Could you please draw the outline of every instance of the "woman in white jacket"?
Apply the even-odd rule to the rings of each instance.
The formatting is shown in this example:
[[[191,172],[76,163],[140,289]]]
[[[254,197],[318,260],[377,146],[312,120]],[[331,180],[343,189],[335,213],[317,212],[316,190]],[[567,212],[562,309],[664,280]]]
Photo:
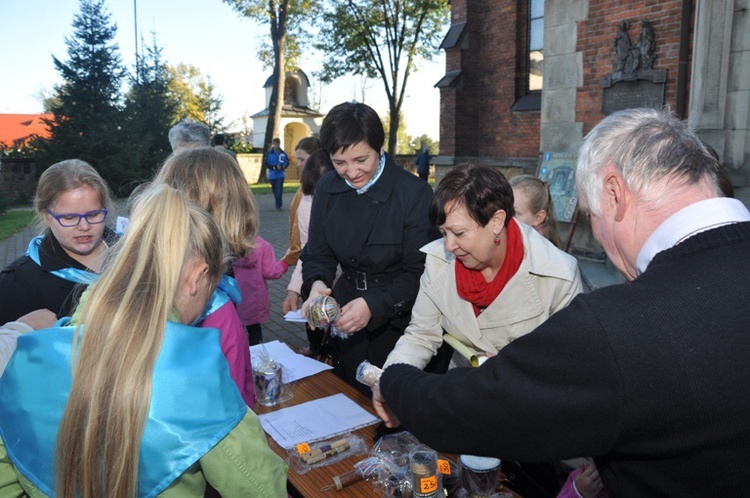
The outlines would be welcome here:
[[[430,209],[430,221],[439,228],[444,237],[421,248],[427,254],[425,268],[409,325],[384,364],[405,363],[424,368],[436,353],[445,339],[463,355],[453,355],[452,366],[477,364],[489,355],[493,355],[512,340],[531,331],[555,312],[565,307],[583,289],[576,259],[557,248],[532,228],[514,220],[514,201],[512,188],[504,176],[496,169],[477,165],[464,165],[453,168],[438,185]]]

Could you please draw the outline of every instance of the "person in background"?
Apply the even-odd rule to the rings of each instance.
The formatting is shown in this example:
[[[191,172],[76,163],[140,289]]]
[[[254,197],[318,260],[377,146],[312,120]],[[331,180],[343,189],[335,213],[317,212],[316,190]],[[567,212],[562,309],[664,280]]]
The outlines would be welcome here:
[[[283,204],[282,201],[283,187],[285,176],[285,170],[289,164],[288,155],[280,148],[280,138],[273,138],[271,147],[268,152],[266,157],[267,169],[267,178],[271,186],[275,201],[275,206],[276,210],[281,210]]]
[[[296,192],[294,198],[290,204],[289,217],[290,224],[289,241],[289,246],[283,259],[290,266],[296,265],[303,246],[300,242],[299,226],[297,219],[297,210],[304,194],[303,195],[301,187]],[[297,165],[301,173],[304,169],[305,164],[310,155],[320,149],[320,140],[316,137],[304,137],[297,145],[295,150]]]
[[[515,214],[517,220],[532,227],[551,242],[558,248],[562,248],[557,229],[557,223],[554,211],[554,206],[548,183],[530,175],[518,175],[510,179],[510,184],[513,189]]]
[[[243,256],[253,248],[259,225],[259,213],[255,199],[236,161],[229,155],[210,147],[184,149],[175,153],[168,158],[153,181],[165,183],[183,192],[186,197],[208,211],[213,216],[227,241],[232,260]],[[221,346],[230,366],[230,372],[248,405],[253,409],[255,400],[248,338],[234,306],[243,299],[237,281],[229,275],[224,275],[198,325],[221,330]]]
[[[235,259],[233,263],[234,273],[242,295],[242,301],[236,305],[239,317],[246,330],[250,346],[263,342],[262,331],[262,323],[268,320],[270,307],[267,280],[279,279],[286,273],[288,266],[286,262],[282,260],[276,261],[274,250],[270,243],[259,236],[256,236],[253,248],[242,257]]]
[[[43,309],[39,309],[26,314],[13,321],[6,323],[0,327],[0,378],[16,347],[17,339],[21,334],[27,333],[36,330],[51,327],[57,320],[56,314],[49,310]]]
[[[203,123],[190,119],[186,119],[174,125],[168,132],[168,140],[173,151],[177,151],[184,148],[205,147],[210,146],[210,132],[207,126]]]
[[[724,197],[718,185],[716,162],[687,123],[664,111],[642,108],[617,111],[598,123],[585,139],[579,153],[576,182],[581,208],[590,215],[592,231],[614,265],[630,281],[582,294],[532,332],[511,343],[477,369],[454,369],[441,376],[430,376],[408,365],[389,365],[374,390],[378,414],[391,426],[403,422],[420,441],[440,451],[523,459],[551,460],[580,455],[592,455],[608,496],[743,496],[750,487],[750,433],[747,429],[747,414],[750,410],[750,337],[746,331],[750,316],[747,296],[750,292],[750,212],[740,200]],[[705,472],[719,462],[731,462],[719,472]]]
[[[429,147],[424,146],[414,161],[417,166],[417,172],[419,177],[426,181],[428,180],[430,171],[430,162],[432,158]]]
[[[236,159],[238,155],[232,150],[227,148],[224,144],[225,140],[225,136],[222,132],[214,136],[214,148],[230,155]]]
[[[307,243],[309,230],[310,216],[316,184],[327,173],[334,169],[329,156],[324,150],[318,150],[307,159],[301,177],[300,190],[303,194],[297,213],[297,223],[302,247]],[[282,304],[282,310],[284,314],[290,311],[296,311],[299,307],[299,301],[301,297],[301,290],[303,281],[302,272],[302,261],[298,260],[287,288],[287,294]],[[311,328],[309,324],[305,324],[309,346],[301,348],[301,353],[307,356],[315,357],[320,349],[324,335],[322,330]]]
[[[43,172],[38,182],[34,200],[34,206],[44,232],[30,241],[26,254],[15,260],[0,272],[0,323],[6,323],[37,309],[49,309],[59,317],[69,316],[75,308],[78,298],[88,284],[96,280],[108,247],[117,242],[118,236],[104,224],[112,207],[110,192],[104,180],[92,166],[78,158],[55,163]]]
[[[439,236],[427,217],[432,193],[430,186],[398,166],[382,149],[385,137],[382,122],[374,109],[362,103],[344,103],[333,107],[324,120],[320,130],[321,144],[333,163],[336,174],[325,175],[316,185],[309,226],[309,237],[301,255],[303,275],[302,297],[308,300],[302,306],[302,316],[307,316],[309,300],[319,295],[332,295],[341,307],[341,313],[335,325],[341,335],[331,339],[335,349],[334,372],[366,395],[370,395],[370,389],[356,380],[356,369],[364,359],[380,367],[408,324],[424,266],[425,255],[418,249]],[[343,274],[333,286],[339,265]]]
[[[3,402],[0,406],[0,495],[74,498],[156,496],[203,497],[209,485],[223,496],[253,496],[275,498],[286,495],[286,465],[269,447],[257,416],[248,408],[232,382],[219,345],[219,330],[193,328],[224,271],[225,251],[222,234],[212,217],[166,185],[158,185],[143,191],[132,217],[128,232],[113,251],[99,280],[91,286],[80,308],[80,322],[63,321],[58,326],[19,337],[16,351],[0,381]]]

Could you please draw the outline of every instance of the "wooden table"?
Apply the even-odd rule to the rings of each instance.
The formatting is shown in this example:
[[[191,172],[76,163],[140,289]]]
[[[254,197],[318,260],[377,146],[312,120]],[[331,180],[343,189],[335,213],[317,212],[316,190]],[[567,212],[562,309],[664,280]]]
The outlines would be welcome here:
[[[368,456],[359,454],[326,466],[315,468],[301,476],[291,468],[288,473],[289,492],[294,496],[306,498],[322,497],[333,498],[343,497],[350,498],[379,498],[381,494],[375,491],[371,482],[362,481],[346,487],[341,492],[334,489],[324,492],[320,489],[331,484],[333,475],[340,475],[353,470],[355,464]],[[325,371],[316,375],[298,380],[290,386],[293,393],[293,399],[273,407],[265,407],[256,404],[256,413],[261,414],[339,393],[343,393],[369,412],[375,415],[371,400],[329,371]],[[370,450],[374,443],[373,439],[377,424],[352,432],[361,437]],[[288,452],[267,435],[269,445],[274,452],[286,459]],[[520,498],[518,494],[513,493],[514,498]]]
[[[332,489],[323,493],[320,488],[332,484],[333,475],[340,475],[353,470],[355,464],[368,456],[359,454],[329,465],[312,469],[303,475],[298,474],[290,468],[288,475],[288,481],[294,489],[290,489],[291,494],[297,494],[305,498],[320,497],[335,497],[343,496],[355,498],[372,498],[381,496],[373,490],[372,483],[361,481],[347,487],[340,491]],[[294,397],[288,401],[273,407],[264,407],[256,404],[256,411],[259,415],[283,408],[339,393],[343,393],[369,412],[375,415],[370,399],[336,376],[329,371],[325,371],[315,375],[298,380],[290,386]],[[371,450],[374,442],[373,438],[377,424],[353,431],[356,436],[361,437]],[[284,459],[288,456],[286,450],[277,444],[271,437],[267,436],[270,448]]]

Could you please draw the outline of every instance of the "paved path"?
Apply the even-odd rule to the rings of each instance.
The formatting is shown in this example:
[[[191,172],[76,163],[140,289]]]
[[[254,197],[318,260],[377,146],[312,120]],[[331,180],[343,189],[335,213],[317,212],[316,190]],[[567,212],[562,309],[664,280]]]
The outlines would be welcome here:
[[[263,333],[264,341],[281,340],[297,348],[305,346],[307,342],[303,324],[297,323],[289,323],[284,320],[281,311],[281,303],[286,295],[286,288],[292,273],[291,268],[281,279],[269,281],[269,294],[271,302],[270,319],[263,326]],[[260,235],[273,246],[278,259],[283,256],[288,246],[289,220],[289,213],[286,207],[281,211],[276,211],[274,207],[274,200],[271,194],[256,195],[260,210]],[[25,252],[31,238],[39,232],[38,228],[32,227],[24,230],[15,235],[0,241],[0,267],[4,267]],[[285,205],[292,201],[293,193],[284,193]]]

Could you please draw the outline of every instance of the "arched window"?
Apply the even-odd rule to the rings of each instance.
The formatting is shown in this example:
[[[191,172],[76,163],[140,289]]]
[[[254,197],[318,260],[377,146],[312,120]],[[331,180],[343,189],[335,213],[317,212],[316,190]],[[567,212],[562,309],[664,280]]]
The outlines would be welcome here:
[[[285,104],[294,105],[298,105],[298,96],[299,80],[294,77],[287,77],[285,81],[284,100]]]

